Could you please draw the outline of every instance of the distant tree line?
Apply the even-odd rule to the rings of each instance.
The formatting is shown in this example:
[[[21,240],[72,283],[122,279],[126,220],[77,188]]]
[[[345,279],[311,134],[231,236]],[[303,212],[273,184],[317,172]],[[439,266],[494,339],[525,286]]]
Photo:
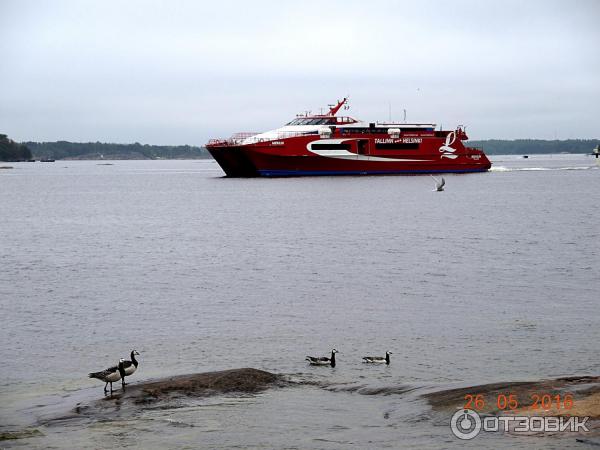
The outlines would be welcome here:
[[[0,161],[14,161],[27,160],[32,159],[32,154],[30,150],[26,145],[18,143],[10,139],[4,134],[0,134]]]
[[[210,154],[202,147],[185,145],[181,146],[161,146],[136,143],[132,144],[121,144],[93,142],[85,143],[77,143],[65,141],[51,142],[26,142],[20,144],[9,139],[6,135],[0,134],[0,161],[13,161],[44,158],[49,159],[189,159],[210,158]],[[590,153],[600,143],[599,139],[540,140],[532,139],[519,139],[517,140],[473,140],[465,143],[469,146],[481,148],[488,154],[531,154],[572,153]]]
[[[596,146],[600,144],[600,140],[596,139],[582,140],[584,139],[550,140],[524,139],[510,140],[497,140],[481,140],[477,141],[473,140],[468,141],[465,145],[483,149],[486,154],[540,154],[565,153],[591,153]]]
[[[205,148],[186,145],[180,146],[161,146],[136,143],[128,144],[101,143],[99,142],[79,143],[63,141],[55,142],[26,142],[25,145],[30,148],[35,158],[62,159],[194,159],[211,157]]]

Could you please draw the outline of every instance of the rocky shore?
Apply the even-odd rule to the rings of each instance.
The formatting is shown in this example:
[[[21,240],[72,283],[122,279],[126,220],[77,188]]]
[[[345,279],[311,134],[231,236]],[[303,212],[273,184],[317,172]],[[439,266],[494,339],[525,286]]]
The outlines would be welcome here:
[[[247,394],[256,393],[273,386],[284,384],[282,377],[273,373],[251,368],[241,368],[228,370],[175,376],[148,381],[132,382],[123,388],[119,386],[111,394],[90,402],[82,402],[77,404],[73,411],[73,418],[79,416],[96,416],[111,415],[117,408],[121,413],[125,410],[134,413],[139,410],[158,407],[164,408],[179,405],[188,399],[201,398],[219,394]]]
[[[458,409],[465,408],[473,409],[482,415],[498,416],[502,415],[533,416],[589,417],[587,424],[591,432],[585,433],[586,437],[600,437],[600,377],[594,376],[573,376],[546,380],[517,382],[495,383],[452,389],[429,393],[423,395],[433,410],[451,413]]]
[[[245,393],[252,393],[260,391],[281,380],[281,377],[272,373],[252,368],[242,368],[222,371],[210,372],[169,377],[153,381],[142,382],[126,386],[124,390],[117,392],[111,397],[121,401],[132,401],[136,403],[146,403],[166,399],[174,395],[197,396],[205,396],[220,393],[238,392]]]

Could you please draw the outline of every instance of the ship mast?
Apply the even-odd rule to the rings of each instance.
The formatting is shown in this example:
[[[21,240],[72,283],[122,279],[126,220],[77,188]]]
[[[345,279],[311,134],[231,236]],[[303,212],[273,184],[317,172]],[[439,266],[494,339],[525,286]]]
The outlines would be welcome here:
[[[330,110],[329,109],[328,116],[335,116],[335,115],[347,101],[348,99],[349,98],[345,97],[342,99],[344,100],[338,101],[337,105],[333,106]]]

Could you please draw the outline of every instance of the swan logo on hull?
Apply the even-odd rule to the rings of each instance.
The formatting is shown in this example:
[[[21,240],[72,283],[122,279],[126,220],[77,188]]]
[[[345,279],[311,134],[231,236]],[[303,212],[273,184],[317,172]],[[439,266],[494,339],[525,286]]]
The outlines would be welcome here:
[[[458,150],[450,146],[456,141],[456,133],[453,131],[446,136],[446,140],[444,145],[439,148],[440,153],[442,153],[441,157],[444,158],[455,159],[459,156],[454,153]]]

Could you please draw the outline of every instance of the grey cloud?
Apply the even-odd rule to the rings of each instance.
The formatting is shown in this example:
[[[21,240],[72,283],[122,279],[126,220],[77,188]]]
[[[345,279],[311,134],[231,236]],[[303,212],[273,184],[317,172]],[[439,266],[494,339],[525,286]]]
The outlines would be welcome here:
[[[202,144],[211,137],[227,135],[237,131],[258,131],[279,126],[298,112],[309,109],[315,111],[345,94],[351,94],[352,114],[364,119],[386,119],[390,102],[397,119],[406,108],[410,120],[434,121],[448,127],[466,123],[473,138],[541,138],[598,137],[597,108],[600,98],[599,1],[508,1],[398,2],[387,1],[275,2],[85,2],[65,1],[35,2],[10,0],[0,3],[0,49],[5,63],[0,67],[0,131],[18,140],[52,140],[138,142],[161,144]]]

